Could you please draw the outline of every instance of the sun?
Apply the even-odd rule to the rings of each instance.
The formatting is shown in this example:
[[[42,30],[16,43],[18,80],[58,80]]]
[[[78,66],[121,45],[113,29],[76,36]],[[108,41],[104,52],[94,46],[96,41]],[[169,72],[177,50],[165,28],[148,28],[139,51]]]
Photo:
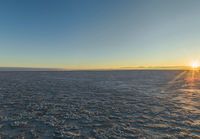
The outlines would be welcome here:
[[[198,61],[194,61],[191,63],[191,67],[194,69],[200,68],[198,67],[200,66]]]

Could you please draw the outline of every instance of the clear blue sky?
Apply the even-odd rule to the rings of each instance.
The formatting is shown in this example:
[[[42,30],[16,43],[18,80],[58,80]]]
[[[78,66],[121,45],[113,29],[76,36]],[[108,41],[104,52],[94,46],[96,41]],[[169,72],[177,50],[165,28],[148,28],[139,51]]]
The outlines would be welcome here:
[[[106,0],[0,0],[0,67],[45,67],[75,69],[112,68],[143,66],[183,66],[194,59],[199,59],[200,45],[200,1],[198,0]]]

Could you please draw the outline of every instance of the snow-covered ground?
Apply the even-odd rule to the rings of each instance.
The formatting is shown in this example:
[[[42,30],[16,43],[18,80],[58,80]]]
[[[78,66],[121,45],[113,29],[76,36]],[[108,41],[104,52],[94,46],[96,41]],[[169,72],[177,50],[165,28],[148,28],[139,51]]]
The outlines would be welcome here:
[[[34,72],[29,71],[17,72],[12,71],[8,72],[0,72],[0,138],[43,138],[47,139],[56,138],[97,138],[101,139],[112,138],[179,138],[200,138],[200,72],[196,71],[159,71],[148,70],[144,71],[93,71],[55,72],[51,71],[47,72],[42,71]]]

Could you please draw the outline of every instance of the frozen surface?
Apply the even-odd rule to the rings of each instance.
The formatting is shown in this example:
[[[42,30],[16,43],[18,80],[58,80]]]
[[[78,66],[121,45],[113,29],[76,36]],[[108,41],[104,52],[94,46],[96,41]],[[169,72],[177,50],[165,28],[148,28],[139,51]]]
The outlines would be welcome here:
[[[0,138],[39,138],[43,139],[60,138],[96,138],[100,139],[113,138],[191,138],[200,138],[200,74],[196,71],[126,71],[76,72],[0,72]]]

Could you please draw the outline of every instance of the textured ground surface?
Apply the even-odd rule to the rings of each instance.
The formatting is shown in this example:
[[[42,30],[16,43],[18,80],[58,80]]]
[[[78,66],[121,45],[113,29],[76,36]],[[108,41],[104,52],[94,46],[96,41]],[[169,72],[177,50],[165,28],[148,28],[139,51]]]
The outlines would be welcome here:
[[[200,138],[200,74],[196,71],[110,71],[108,72],[0,72],[0,138],[42,138],[46,139],[57,138],[97,138],[101,139],[112,138],[165,138]]]

